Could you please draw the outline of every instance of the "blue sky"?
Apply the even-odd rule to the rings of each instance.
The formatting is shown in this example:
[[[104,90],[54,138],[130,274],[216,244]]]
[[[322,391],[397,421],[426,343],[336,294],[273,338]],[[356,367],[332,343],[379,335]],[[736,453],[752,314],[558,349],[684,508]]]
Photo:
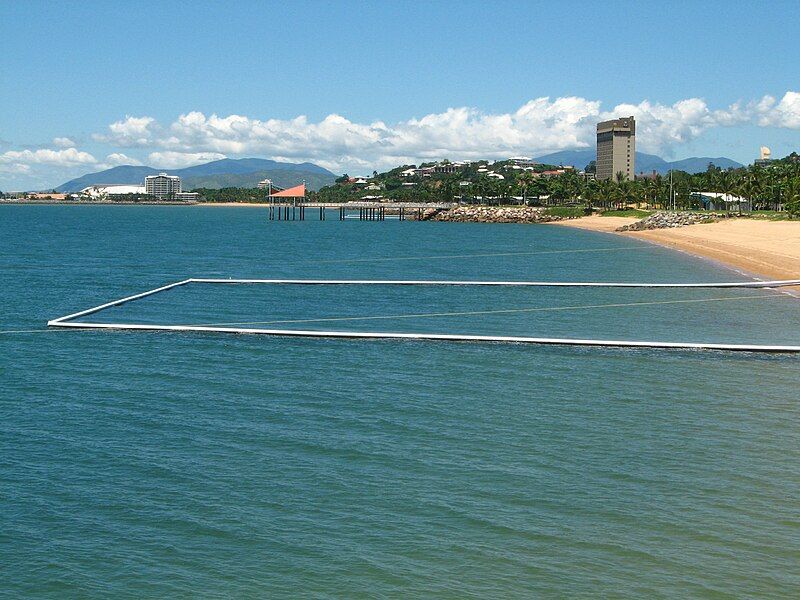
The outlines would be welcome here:
[[[740,5],[732,2],[617,3],[439,2],[235,2],[0,2],[0,85],[0,189],[53,186],[74,175],[129,161],[175,167],[221,156],[259,156],[289,160],[312,160],[337,171],[369,171],[409,159],[542,154],[549,151],[591,145],[591,127],[597,119],[630,107],[640,120],[639,149],[675,158],[692,155],[725,156],[750,163],[763,143],[780,156],[800,147],[800,2]]]

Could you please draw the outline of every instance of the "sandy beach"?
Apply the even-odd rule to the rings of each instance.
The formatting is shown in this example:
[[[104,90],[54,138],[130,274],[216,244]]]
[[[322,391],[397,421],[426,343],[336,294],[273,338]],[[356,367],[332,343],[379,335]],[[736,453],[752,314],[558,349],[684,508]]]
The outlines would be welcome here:
[[[753,219],[733,219],[707,224],[701,224],[671,229],[663,229],[632,232],[614,232],[617,227],[635,222],[636,218],[593,216],[554,223],[555,225],[573,227],[639,238],[705,258],[718,261],[734,268],[766,278],[775,279],[791,279],[800,277],[800,221],[769,221]]]

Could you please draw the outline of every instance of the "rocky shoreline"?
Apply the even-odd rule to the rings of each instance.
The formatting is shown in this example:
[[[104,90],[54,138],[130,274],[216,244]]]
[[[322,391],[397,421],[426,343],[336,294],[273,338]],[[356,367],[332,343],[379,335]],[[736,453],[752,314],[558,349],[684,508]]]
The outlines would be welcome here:
[[[546,208],[540,207],[514,206],[497,207],[485,206],[455,206],[451,208],[426,208],[420,213],[419,220],[428,221],[469,223],[511,223],[526,224],[558,222],[576,218],[550,214]],[[698,224],[709,223],[736,216],[722,213],[672,212],[661,211],[653,213],[638,221],[614,229],[619,232],[677,228]],[[418,219],[417,215],[411,215],[409,219]]]
[[[545,223],[564,220],[564,217],[547,214],[546,209],[538,207],[529,207],[525,206],[511,207],[463,206],[459,206],[451,209],[426,209],[422,214],[422,221],[489,223],[518,223],[522,224]]]
[[[657,212],[629,225],[625,225],[615,230],[620,232],[629,231],[639,231],[659,229],[677,228],[696,224],[709,223],[713,222],[725,217],[726,215],[715,213],[669,212]]]

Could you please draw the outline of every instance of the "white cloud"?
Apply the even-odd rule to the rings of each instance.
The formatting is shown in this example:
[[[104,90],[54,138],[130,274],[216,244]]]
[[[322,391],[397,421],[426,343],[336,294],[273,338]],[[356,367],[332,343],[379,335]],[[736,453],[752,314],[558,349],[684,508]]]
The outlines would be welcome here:
[[[759,116],[758,123],[760,126],[771,127],[779,127],[793,129],[800,129],[800,92],[788,91],[776,105],[776,99],[770,96],[766,96],[756,105],[755,110]]]
[[[213,161],[225,158],[224,154],[209,152],[188,153],[171,151],[163,151],[149,153],[148,161],[151,166],[175,169]]]
[[[58,167],[71,167],[96,164],[97,162],[94,156],[86,152],[80,151],[75,148],[62,149],[64,150],[41,149],[33,151],[29,150],[17,151],[8,151],[0,155],[0,164],[5,165],[13,164],[16,165],[48,165]]]
[[[368,171],[445,157],[453,159],[500,158],[521,154],[535,156],[566,149],[595,147],[595,123],[606,118],[633,115],[637,118],[637,147],[642,151],[667,155],[714,128],[747,125],[800,130],[800,91],[788,91],[780,98],[767,95],[755,100],[737,102],[722,108],[711,107],[701,98],[687,98],[668,105],[647,100],[605,108],[600,101],[580,97],[534,98],[511,112],[490,113],[469,107],[458,107],[389,124],[379,120],[361,124],[336,113],[315,122],[302,115],[291,119],[259,119],[241,115],[222,116],[194,111],[183,114],[171,123],[162,126],[151,116],[129,116],[110,124],[105,132],[92,135],[94,141],[109,145],[102,162],[87,152],[78,150],[70,137],[54,138],[53,149],[9,150],[0,154],[0,171],[9,175],[2,180],[16,181],[12,175],[49,178],[57,167],[76,172],[142,162],[118,150],[138,147],[149,153],[146,162],[156,167],[178,168],[231,156],[255,155],[291,162],[311,161],[336,172]]]
[[[0,182],[5,186],[10,184],[15,187],[20,187],[18,182],[34,176],[38,182],[45,173],[51,176],[58,169],[77,169],[97,166],[97,161],[91,154],[71,148],[57,150],[49,149],[27,150],[17,151],[11,150],[0,154],[0,174],[8,176],[0,178]]]
[[[72,148],[76,146],[75,142],[69,138],[65,137],[57,137],[53,139],[53,145],[59,148]]]
[[[114,153],[107,155],[104,161],[104,167],[109,168],[114,166],[127,165],[142,165],[142,162],[137,159],[128,156],[122,153]]]
[[[108,126],[109,132],[105,134],[95,134],[91,137],[97,141],[104,142],[123,147],[142,147],[152,144],[158,128],[154,118],[146,116],[144,117],[138,117],[126,116],[125,120],[117,121]]]
[[[240,115],[219,116],[195,111],[180,115],[174,122],[162,128],[151,117],[128,117],[109,126],[110,134],[96,137],[122,145],[136,145],[158,149],[150,154],[150,163],[166,167],[184,166],[229,155],[260,155],[287,161],[312,161],[334,170],[389,167],[401,163],[446,157],[457,159],[506,157],[513,154],[537,155],[565,149],[593,148],[596,121],[633,114],[637,120],[637,144],[642,151],[670,154],[673,149],[697,138],[709,129],[751,123],[763,126],[800,128],[800,93],[790,91],[779,101],[769,96],[747,104],[735,103],[723,109],[711,109],[703,99],[688,98],[669,105],[644,100],[636,104],[621,104],[610,110],[602,110],[600,101],[578,97],[536,98],[510,113],[487,113],[468,107],[451,108],[445,111],[390,124],[380,121],[357,123],[334,113],[317,122],[312,122],[304,115],[288,120],[272,119],[262,120]]]
[[[7,163],[3,162],[2,157],[0,157],[0,173],[12,174],[17,175],[29,174],[31,171],[30,165],[19,163]]]
[[[686,143],[698,137],[709,128],[734,124],[740,119],[731,109],[720,111],[711,111],[703,99],[693,98],[679,101],[672,105],[653,104],[646,100],[636,105],[626,104],[618,105],[611,111],[600,114],[603,120],[623,116],[633,115],[636,119],[636,127],[637,149],[647,152],[669,152],[674,146]]]

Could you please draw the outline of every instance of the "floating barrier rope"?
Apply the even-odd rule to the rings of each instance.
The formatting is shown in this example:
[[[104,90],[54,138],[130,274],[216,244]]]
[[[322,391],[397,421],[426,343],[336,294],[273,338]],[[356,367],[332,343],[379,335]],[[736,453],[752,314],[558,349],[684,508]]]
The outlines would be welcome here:
[[[721,297],[702,299],[692,299],[623,303],[616,303],[585,305],[577,305],[550,307],[530,307],[473,311],[464,311],[365,316],[339,317],[329,317],[302,319],[293,319],[262,321],[207,323],[198,325],[203,326],[261,325],[326,322],[381,320],[462,316],[546,312],[609,308],[678,304],[716,302],[735,300],[741,300],[786,298],[782,293],[756,296],[751,295],[745,296]]]
[[[47,326],[63,328],[223,333],[268,335],[272,336],[359,339],[398,339],[444,341],[511,343],[549,345],[706,350],[784,353],[800,353],[800,345],[767,345],[584,339],[424,333],[327,331],[247,328],[212,325],[166,325],[131,323],[102,323],[76,322],[78,318],[191,283],[220,284],[319,285],[492,286],[521,287],[596,287],[619,288],[778,288],[800,285],[800,279],[767,281],[693,283],[568,282],[526,281],[459,281],[437,280],[341,280],[189,278],[49,321]],[[568,307],[543,307],[520,309],[504,309],[500,311],[573,310],[601,307],[601,305]],[[627,303],[607,306],[643,305],[652,303]],[[771,296],[749,296],[748,298],[778,297]],[[687,300],[666,303],[691,302]],[[395,316],[386,318],[408,318]],[[485,311],[472,311],[477,314]]]
[[[486,286],[509,287],[588,287],[611,288],[775,288],[796,286],[800,285],[800,279],[786,280],[739,282],[679,283],[640,283],[618,282],[561,282],[539,281],[507,281],[433,280],[351,280],[281,279],[231,279],[209,278],[192,278],[166,287],[172,287],[189,283],[230,284],[312,285],[357,285],[362,286],[373,285],[408,286]]]

